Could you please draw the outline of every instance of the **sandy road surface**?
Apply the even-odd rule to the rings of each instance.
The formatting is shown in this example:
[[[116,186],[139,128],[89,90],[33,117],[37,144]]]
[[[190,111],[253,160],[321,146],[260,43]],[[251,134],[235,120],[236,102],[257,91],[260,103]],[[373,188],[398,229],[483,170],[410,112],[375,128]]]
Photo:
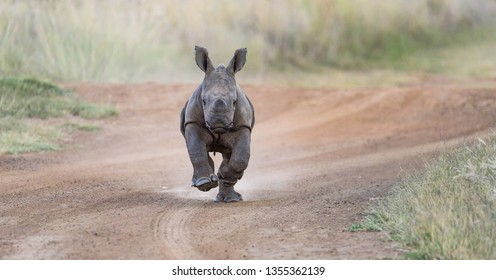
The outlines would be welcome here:
[[[384,194],[403,172],[419,166],[439,148],[458,143],[467,137],[485,133],[496,124],[496,87],[435,85],[378,90],[310,90],[247,86],[243,87],[253,102],[256,110],[257,122],[252,137],[252,159],[243,179],[238,184],[237,189],[245,198],[245,202],[229,204],[213,202],[217,189],[204,194],[189,187],[192,170],[178,125],[180,109],[196,85],[94,85],[67,85],[90,100],[115,103],[122,114],[118,117],[98,122],[102,130],[95,133],[77,133],[64,151],[0,157],[0,259],[246,259],[375,259],[396,256],[398,252],[391,243],[382,241],[381,233],[351,233],[346,230],[351,224],[358,221],[370,201]],[[217,155],[215,159],[218,166],[221,156]]]

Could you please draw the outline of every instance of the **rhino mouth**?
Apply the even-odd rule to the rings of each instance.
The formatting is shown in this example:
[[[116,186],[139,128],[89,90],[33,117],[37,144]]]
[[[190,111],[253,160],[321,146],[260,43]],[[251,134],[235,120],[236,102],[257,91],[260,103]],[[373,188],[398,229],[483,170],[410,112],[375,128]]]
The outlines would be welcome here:
[[[206,122],[206,125],[209,130],[214,133],[219,134],[225,133],[229,131],[229,130],[233,128],[234,124],[232,122],[226,126],[227,125],[217,125],[219,124],[213,125],[208,122]]]

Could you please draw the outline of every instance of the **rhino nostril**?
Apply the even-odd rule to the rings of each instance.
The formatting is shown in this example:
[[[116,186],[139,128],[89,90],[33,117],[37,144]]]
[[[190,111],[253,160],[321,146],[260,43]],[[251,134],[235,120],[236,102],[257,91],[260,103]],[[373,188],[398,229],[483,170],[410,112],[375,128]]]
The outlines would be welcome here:
[[[214,106],[219,109],[223,109],[227,107],[227,103],[223,100],[221,99],[217,99],[214,105]]]
[[[232,122],[226,125],[222,124],[214,125],[207,121],[206,120],[205,124],[208,129],[226,129],[228,130],[233,128],[234,127],[234,123]]]

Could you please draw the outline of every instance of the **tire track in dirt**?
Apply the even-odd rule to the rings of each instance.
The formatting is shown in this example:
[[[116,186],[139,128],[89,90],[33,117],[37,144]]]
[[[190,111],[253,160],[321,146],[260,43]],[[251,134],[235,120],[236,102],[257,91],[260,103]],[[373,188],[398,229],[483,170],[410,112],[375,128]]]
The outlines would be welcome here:
[[[167,210],[161,211],[158,215],[153,218],[151,225],[155,239],[162,243],[165,248],[165,253],[175,259],[201,259],[202,256],[197,252],[190,242],[191,238],[191,233],[189,229],[189,223],[193,214],[199,214],[202,203],[197,201],[184,201],[169,205]]]

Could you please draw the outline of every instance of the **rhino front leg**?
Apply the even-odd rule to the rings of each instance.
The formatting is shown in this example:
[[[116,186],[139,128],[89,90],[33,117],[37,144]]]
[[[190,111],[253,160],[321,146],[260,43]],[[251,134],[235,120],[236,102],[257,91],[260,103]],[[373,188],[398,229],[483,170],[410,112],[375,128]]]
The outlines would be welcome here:
[[[188,152],[193,168],[192,186],[197,188],[202,191],[207,191],[218,186],[218,177],[214,174],[213,161],[209,156],[207,150],[207,145],[211,139],[209,134],[204,132],[204,129],[193,123],[187,125],[185,129],[185,136]]]
[[[247,129],[243,129],[235,136],[236,142],[233,146],[231,154],[223,155],[223,161],[219,169],[218,176],[220,180],[219,183],[219,192],[216,198],[216,202],[238,202],[243,200],[241,194],[240,194],[234,190],[234,186],[243,175],[245,169],[247,168],[250,156],[250,131]]]

